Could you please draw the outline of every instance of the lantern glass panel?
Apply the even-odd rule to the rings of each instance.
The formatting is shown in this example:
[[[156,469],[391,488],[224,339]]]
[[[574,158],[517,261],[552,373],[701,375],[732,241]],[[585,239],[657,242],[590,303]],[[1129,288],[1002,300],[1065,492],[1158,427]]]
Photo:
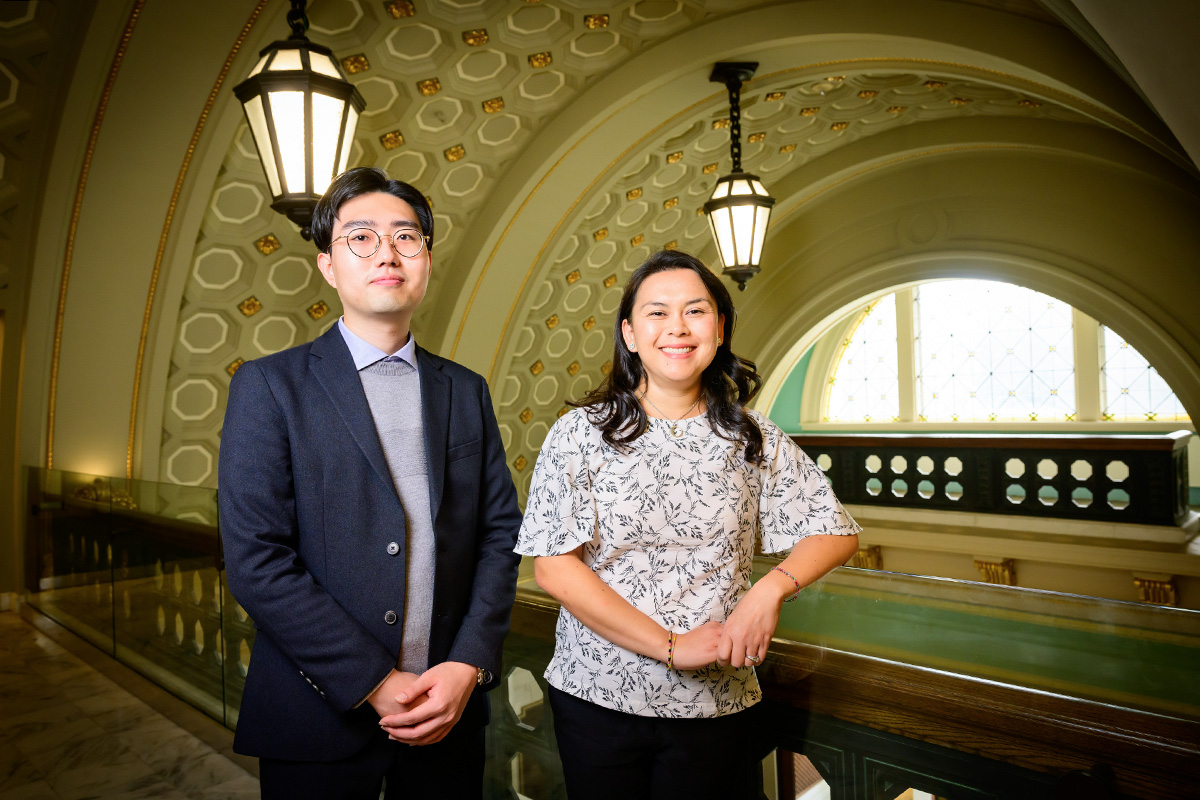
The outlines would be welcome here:
[[[323,194],[332,179],[342,121],[344,101],[318,92],[312,96],[314,122],[313,131],[313,193]]]
[[[755,212],[757,207],[750,205],[731,207],[732,216],[733,234],[736,245],[736,263],[740,265],[746,265],[751,263],[751,251],[754,237]]]
[[[723,265],[728,266],[733,263],[734,253],[734,243],[732,223],[732,219],[729,209],[722,208],[713,211],[710,217],[710,221]]]
[[[769,194],[761,182],[757,180],[752,181],[752,186],[755,193],[761,195],[766,195]]]
[[[313,71],[331,77],[340,79],[342,77],[331,59],[327,56],[321,53],[310,51],[309,55],[311,67]]]
[[[729,183],[726,181],[719,181],[715,187],[714,191],[710,199],[719,199],[728,195],[729,191]]]
[[[735,196],[752,194],[749,182],[743,179],[739,179],[732,182],[730,193]]]
[[[761,260],[761,253],[767,231],[771,209],[764,207],[759,207],[755,219],[754,242],[751,259],[751,263],[755,264],[759,264]]]
[[[306,192],[305,94],[301,91],[276,91],[269,94],[271,110],[284,173],[284,184],[287,194]]]
[[[257,150],[273,196],[280,196],[280,179],[275,161],[272,155],[272,149],[261,95],[256,95],[244,104],[245,113],[248,119]]]
[[[348,163],[349,155],[356,130],[358,118],[358,113],[353,105],[348,105],[347,110],[348,114],[347,121],[345,128],[345,133],[341,141],[341,151],[337,170],[337,174],[340,174],[346,170]]]
[[[271,54],[269,53],[263,56],[262,56],[247,77],[252,77],[260,73],[269,58]]]
[[[277,52],[275,59],[271,63],[269,71],[297,71],[303,69],[301,58],[300,51],[291,49],[282,49]]]

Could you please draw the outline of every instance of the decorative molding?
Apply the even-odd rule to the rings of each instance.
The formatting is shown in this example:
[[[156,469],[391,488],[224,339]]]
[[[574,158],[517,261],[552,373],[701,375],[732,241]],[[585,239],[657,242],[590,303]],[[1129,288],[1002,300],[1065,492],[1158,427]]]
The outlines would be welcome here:
[[[1138,602],[1176,607],[1178,603],[1177,589],[1174,576],[1139,577],[1134,576],[1134,585],[1138,595]]]
[[[983,581],[987,583],[1010,586],[1016,586],[1015,560],[1011,559],[991,560],[974,559],[974,565],[979,571]]]
[[[878,544],[859,548],[850,562],[849,566],[866,569],[883,570],[883,565],[881,552],[881,548]]]

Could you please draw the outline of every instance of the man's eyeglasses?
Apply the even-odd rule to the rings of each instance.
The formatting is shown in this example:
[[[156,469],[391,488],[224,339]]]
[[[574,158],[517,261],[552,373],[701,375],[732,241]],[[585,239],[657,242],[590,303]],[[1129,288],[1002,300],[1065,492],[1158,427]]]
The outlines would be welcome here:
[[[348,247],[353,254],[361,258],[370,258],[378,252],[384,239],[389,238],[396,253],[401,256],[410,258],[418,256],[428,244],[428,238],[418,230],[410,228],[401,228],[388,237],[384,237],[373,230],[365,228],[357,228],[342,236],[336,237],[331,241],[330,252],[334,242],[340,239],[346,239]]]

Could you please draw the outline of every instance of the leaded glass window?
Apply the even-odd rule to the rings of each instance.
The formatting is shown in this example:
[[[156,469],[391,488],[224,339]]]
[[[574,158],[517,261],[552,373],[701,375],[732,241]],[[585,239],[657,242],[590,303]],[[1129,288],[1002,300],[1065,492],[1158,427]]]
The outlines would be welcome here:
[[[921,421],[1067,421],[1076,419],[1072,311],[1070,306],[1049,296],[1015,285],[988,281],[962,280],[924,284],[916,291],[915,308],[917,399]]]
[[[899,420],[896,308],[896,299],[894,294],[876,301],[861,312],[858,319],[842,342],[840,355],[834,360],[835,368],[830,378],[824,422],[891,422]]]
[[[1145,358],[1110,328],[1101,325],[1101,364],[1103,399],[1102,419],[1114,421],[1182,421],[1190,419],[1182,405],[1167,384]]]

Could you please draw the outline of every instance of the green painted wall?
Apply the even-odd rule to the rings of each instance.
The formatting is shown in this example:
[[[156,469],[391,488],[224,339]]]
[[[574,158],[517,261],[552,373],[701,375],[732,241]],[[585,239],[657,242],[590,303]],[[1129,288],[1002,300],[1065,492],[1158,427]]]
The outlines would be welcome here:
[[[802,432],[801,415],[801,403],[808,367],[813,351],[811,347],[795,365],[780,391],[770,411],[769,418],[787,434],[796,434]]]

